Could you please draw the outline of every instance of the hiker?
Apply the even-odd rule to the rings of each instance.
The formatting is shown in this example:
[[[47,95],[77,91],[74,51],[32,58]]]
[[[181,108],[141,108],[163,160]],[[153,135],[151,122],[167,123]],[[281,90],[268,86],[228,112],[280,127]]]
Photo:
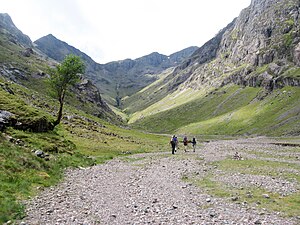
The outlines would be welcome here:
[[[183,142],[184,146],[184,151],[187,152],[188,141],[187,136],[184,136]]]
[[[178,148],[179,150],[178,144],[178,140],[177,136],[174,137],[175,145],[175,151],[176,153]]]
[[[172,154],[175,154],[176,142],[176,136],[174,136],[176,135],[172,136],[170,142],[172,149]]]
[[[193,148],[193,152],[195,152],[196,146],[196,142],[197,144],[196,139],[197,138],[193,137],[192,142],[191,141]]]

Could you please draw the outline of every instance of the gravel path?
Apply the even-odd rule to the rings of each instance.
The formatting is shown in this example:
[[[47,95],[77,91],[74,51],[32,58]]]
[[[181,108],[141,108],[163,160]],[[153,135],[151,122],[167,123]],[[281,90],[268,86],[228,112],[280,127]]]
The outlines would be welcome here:
[[[68,170],[64,181],[58,185],[46,190],[26,204],[27,217],[20,224],[60,224],[73,225],[82,224],[88,225],[95,224],[170,224],[174,225],[179,224],[276,224],[281,225],[300,224],[299,218],[282,218],[279,213],[271,212],[245,204],[241,204],[228,199],[217,198],[209,195],[203,190],[192,183],[186,182],[182,178],[194,175],[198,178],[204,177],[207,173],[212,172],[217,174],[216,179],[228,184],[232,180],[233,185],[244,187],[245,183],[260,182],[264,188],[276,191],[284,195],[299,191],[299,184],[295,182],[288,182],[281,178],[276,181],[266,176],[245,175],[241,176],[237,173],[221,175],[225,172],[212,167],[209,162],[220,160],[233,156],[236,151],[247,153],[247,149],[255,150],[256,149],[270,151],[270,144],[263,144],[259,143],[268,141],[259,139],[247,139],[249,140],[226,141],[218,141],[206,143],[198,147],[196,153],[188,152],[189,153],[178,152],[174,157],[169,153],[161,153],[141,154],[112,160],[104,164],[85,169]],[[299,151],[294,151],[295,157],[299,157]]]

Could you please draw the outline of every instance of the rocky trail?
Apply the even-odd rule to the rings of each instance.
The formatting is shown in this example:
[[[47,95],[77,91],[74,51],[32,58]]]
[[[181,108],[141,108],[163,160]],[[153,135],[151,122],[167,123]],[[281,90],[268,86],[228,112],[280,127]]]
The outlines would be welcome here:
[[[300,224],[300,218],[296,216],[288,217],[279,212],[260,207],[258,203],[252,203],[245,201],[239,201],[240,195],[220,197],[213,195],[204,187],[197,185],[197,181],[202,181],[209,178],[216,183],[224,185],[232,189],[264,188],[263,198],[272,201],[272,193],[276,193],[282,197],[300,192],[300,186],[296,179],[289,179],[268,174],[250,174],[245,169],[245,173],[224,170],[213,162],[228,161],[261,159],[281,163],[290,163],[296,167],[277,167],[269,170],[280,170],[283,174],[288,172],[299,176],[300,150],[297,146],[287,146],[281,145],[265,138],[222,141],[216,141],[199,144],[195,153],[190,151],[185,153],[180,149],[174,156],[169,153],[154,153],[133,155],[117,158],[106,163],[89,168],[83,168],[66,171],[64,181],[58,185],[45,190],[26,204],[26,210],[27,216],[20,224],[115,224],[181,224],[279,224],[277,225]],[[247,196],[251,199],[251,191]]]

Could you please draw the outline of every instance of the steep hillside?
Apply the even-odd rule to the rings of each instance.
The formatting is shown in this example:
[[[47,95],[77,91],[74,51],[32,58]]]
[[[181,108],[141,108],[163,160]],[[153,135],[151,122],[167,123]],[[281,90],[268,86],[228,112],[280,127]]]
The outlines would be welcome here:
[[[234,24],[232,21],[227,27],[222,30],[213,38],[206,43],[201,47],[194,52],[191,57],[186,60],[181,64],[175,68],[170,69],[165,71],[159,75],[160,79],[148,86],[142,90],[127,98],[122,99],[125,111],[130,114],[136,112],[141,111],[151,105],[165,98],[160,105],[168,105],[168,108],[171,107],[168,103],[168,96],[166,99],[165,97],[178,89],[178,86],[187,80],[191,75],[194,68],[189,68],[195,64],[195,66],[206,63],[213,59],[216,55],[217,50],[223,35],[226,30]],[[158,112],[165,109],[157,109]],[[131,121],[136,120],[135,116]],[[186,101],[190,99],[184,97]],[[194,97],[198,96],[200,94],[196,94]]]
[[[299,64],[298,53],[300,36],[299,27],[299,2],[295,0],[287,0],[281,1],[266,0],[262,1],[253,1],[249,7],[241,12],[240,16],[233,22],[232,26],[227,27],[220,42],[215,47],[217,50],[216,57],[212,58],[209,63],[203,63],[197,60],[205,53],[197,51],[193,56],[196,60],[191,62],[185,71],[193,68],[194,70],[189,78],[185,83],[185,87],[199,88],[208,83],[213,81],[214,85],[218,87],[228,83],[235,83],[240,85],[253,86],[262,86],[270,90],[281,87],[285,85],[299,86],[299,74],[297,71]]]
[[[21,32],[14,24],[11,18],[8,14],[4,13],[0,13],[0,32],[5,34],[8,37],[9,41],[10,41],[16,44],[20,44],[25,47],[32,47],[33,45],[29,37]]]
[[[0,28],[1,26],[0,35],[0,77],[14,82],[36,90],[42,94],[49,95],[51,94],[51,90],[47,81],[48,75],[47,76],[48,67],[54,67],[58,62],[48,58],[37,49],[35,49],[29,37],[23,34],[13,23],[8,14],[0,14]],[[98,89],[87,79],[83,77],[80,83],[73,88],[73,93],[67,96],[67,103],[86,111],[86,112],[113,122],[120,123],[120,119],[113,112],[103,100]]]
[[[88,114],[69,105],[65,106],[63,122],[52,131],[50,131],[48,126],[55,118],[54,113],[58,106],[57,102],[48,96],[3,79],[4,78],[0,77],[0,172],[0,223],[3,224],[9,220],[20,219],[24,216],[24,207],[21,201],[30,197],[34,196],[45,187],[55,184],[62,179],[65,168],[70,167],[80,168],[97,164],[121,155],[133,154],[138,152],[165,151],[164,144],[168,141],[164,137],[146,134],[127,129],[122,129],[96,117]]]
[[[114,105],[121,107],[121,98],[134,93],[140,90],[157,79],[156,73],[159,73],[168,68],[173,67],[178,65],[191,55],[198,47],[190,47],[174,53],[169,56],[163,55],[156,52],[150,54],[136,59],[135,60],[129,59],[111,62],[106,64],[98,64],[92,60],[89,56],[79,50],[56,38],[52,35],[48,35],[35,41],[36,47],[48,56],[58,61],[62,60],[64,56],[71,53],[82,57],[86,63],[87,67],[87,71],[86,72],[88,77],[102,92],[105,100]]]
[[[160,105],[160,111],[154,114],[146,110],[141,114],[134,115],[137,120],[131,125],[136,128],[156,132],[185,134],[226,135],[250,135],[254,134],[274,136],[289,135],[299,135],[300,125],[298,122],[300,118],[300,110],[299,106],[300,88],[286,87],[282,89],[275,89],[272,93],[268,93],[262,88],[232,86],[228,85],[207,94],[198,96],[190,101],[185,102],[181,99],[178,100],[184,102],[180,104],[174,103],[177,101],[176,97],[168,100],[178,107],[169,108],[163,111]],[[189,95],[183,95],[187,98]]]
[[[299,95],[300,77],[299,51],[300,45],[299,21],[300,7],[299,1],[293,0],[276,1],[270,0],[257,1],[253,0],[250,6],[242,11],[239,17],[235,19],[215,36],[201,47],[188,59],[172,71],[168,71],[161,75],[161,81],[156,82],[131,97],[123,99],[129,113],[133,113],[129,121],[134,126],[151,131],[162,132],[174,132],[178,129],[185,133],[226,133],[230,134],[253,133],[278,135],[283,134],[298,134],[298,125],[294,123],[299,118],[300,108]],[[247,100],[238,93],[229,91],[233,85],[238,85],[243,90],[257,90],[246,96]],[[284,98],[275,105],[274,101],[287,88],[290,94],[288,98]],[[252,122],[258,118],[258,114],[268,124]],[[238,120],[238,126],[232,115],[243,114]],[[239,109],[251,109],[257,109],[244,114]],[[231,101],[231,95],[239,101],[240,106]],[[225,108],[221,115],[214,112],[219,108]],[[241,122],[250,120],[253,124],[247,126]],[[262,113],[266,109],[277,117],[272,117],[267,113]],[[224,89],[226,95],[214,94],[219,92]],[[280,128],[279,124],[285,124],[285,128]],[[271,104],[266,108],[261,106],[265,104]],[[220,98],[229,95],[229,99]],[[284,117],[288,121],[281,121]],[[260,93],[257,97],[254,93]],[[135,101],[139,102],[131,105]]]
[[[62,178],[65,169],[71,167],[80,168],[97,164],[121,155],[125,155],[140,152],[165,151],[164,145],[167,141],[165,137],[141,133],[133,130],[117,127],[114,123],[121,124],[118,118],[102,99],[98,89],[87,79],[82,77],[81,81],[66,97],[66,102],[63,112],[64,116],[60,125],[53,129],[53,125],[59,106],[58,101],[51,97],[48,81],[47,66],[56,66],[57,62],[48,58],[35,48],[31,42],[27,45],[18,41],[27,38],[10,22],[9,16],[5,14],[5,23],[0,19],[0,156],[0,225],[9,221],[13,224],[15,219],[21,219],[25,214],[22,201],[34,196],[44,188],[58,183]]]

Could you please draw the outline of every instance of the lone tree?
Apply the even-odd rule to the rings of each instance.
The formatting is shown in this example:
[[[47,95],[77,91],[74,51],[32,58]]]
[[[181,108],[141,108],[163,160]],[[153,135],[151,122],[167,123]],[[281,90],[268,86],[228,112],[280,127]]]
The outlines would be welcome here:
[[[79,82],[80,78],[80,74],[84,73],[85,69],[85,66],[80,57],[70,54],[65,57],[63,61],[60,65],[57,65],[55,69],[50,69],[50,83],[54,91],[55,95],[55,96],[58,100],[60,104],[60,107],[58,112],[56,121],[53,123],[54,127],[60,123],[62,117],[62,113],[63,109],[65,95],[69,88]]]

